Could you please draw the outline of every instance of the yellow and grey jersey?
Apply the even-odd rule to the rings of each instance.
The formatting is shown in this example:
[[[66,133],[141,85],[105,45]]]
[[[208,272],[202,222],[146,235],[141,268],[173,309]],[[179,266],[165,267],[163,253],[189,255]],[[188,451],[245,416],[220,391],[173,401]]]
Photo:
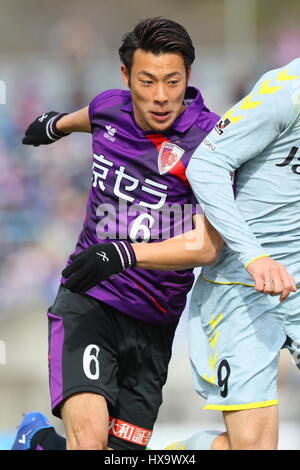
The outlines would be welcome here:
[[[282,263],[295,278],[298,285],[300,284],[300,57],[282,68],[270,71],[263,75],[249,94],[226,113],[196,150],[187,168],[187,178],[208,219],[224,238],[225,244],[223,251],[215,264],[203,269],[202,274],[208,280],[224,283],[241,283],[253,286],[253,281],[244,267],[254,259],[267,255]],[[235,198],[230,176],[235,171]]]

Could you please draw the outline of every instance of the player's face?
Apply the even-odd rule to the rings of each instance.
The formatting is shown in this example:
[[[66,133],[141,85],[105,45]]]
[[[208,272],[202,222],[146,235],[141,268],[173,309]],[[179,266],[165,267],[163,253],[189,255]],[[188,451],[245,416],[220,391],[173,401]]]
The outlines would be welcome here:
[[[190,74],[190,70],[186,74],[186,69],[182,55],[178,53],[163,53],[158,55],[138,49],[134,53],[130,77],[126,68],[123,64],[121,70],[124,82],[129,88],[131,92],[135,119],[138,125],[145,130],[152,130],[157,132],[161,132],[169,128],[176,119],[185,108],[183,102],[187,84]]]

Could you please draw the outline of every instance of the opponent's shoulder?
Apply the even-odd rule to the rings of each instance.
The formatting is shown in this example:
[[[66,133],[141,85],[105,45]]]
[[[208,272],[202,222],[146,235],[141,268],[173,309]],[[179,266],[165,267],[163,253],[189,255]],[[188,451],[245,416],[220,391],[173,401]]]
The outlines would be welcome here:
[[[219,135],[231,135],[235,134],[240,138],[242,132],[252,140],[251,131],[272,135],[274,139],[277,133],[281,133],[286,127],[292,124],[299,114],[300,70],[300,59],[296,59],[285,66],[267,71],[260,76],[248,94],[237,103],[224,114],[216,130]]]
[[[260,80],[267,79],[272,79],[278,82],[283,82],[280,84],[288,83],[300,77],[300,58],[296,58],[287,64],[277,68],[269,70],[262,75]]]
[[[277,127],[280,132],[288,126],[293,124],[299,116],[300,109],[299,105],[300,99],[300,57],[281,67],[271,70],[262,75],[253,89],[254,96],[262,102],[261,112],[266,112],[269,110],[272,117],[277,123]]]
[[[287,68],[292,71],[299,76],[300,76],[300,57],[294,59],[285,67],[289,67]]]
[[[89,105],[90,114],[93,112],[98,112],[102,109],[106,109],[110,107],[120,105],[120,107],[130,102],[131,98],[131,95],[129,91],[120,89],[110,89],[100,93],[94,97],[91,101]]]
[[[262,75],[253,87],[253,92],[263,100],[267,100],[280,102],[281,99],[285,99],[289,91],[292,92],[297,88],[299,89],[300,85],[300,58],[298,58],[281,67],[267,71]]]

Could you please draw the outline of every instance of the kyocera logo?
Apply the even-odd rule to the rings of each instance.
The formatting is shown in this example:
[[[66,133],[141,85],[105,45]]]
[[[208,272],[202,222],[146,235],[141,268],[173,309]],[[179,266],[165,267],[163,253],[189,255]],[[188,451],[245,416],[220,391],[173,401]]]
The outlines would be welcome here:
[[[6,104],[6,86],[4,81],[0,80],[0,104]]]

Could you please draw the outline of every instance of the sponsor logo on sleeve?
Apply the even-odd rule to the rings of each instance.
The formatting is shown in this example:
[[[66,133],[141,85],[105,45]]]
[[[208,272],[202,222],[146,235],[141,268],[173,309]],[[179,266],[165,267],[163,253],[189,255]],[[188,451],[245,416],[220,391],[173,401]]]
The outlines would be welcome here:
[[[227,118],[227,119],[219,121],[215,126],[214,129],[215,133],[219,136],[221,136],[224,132],[225,128],[231,123],[230,119]]]
[[[203,141],[203,145],[207,148],[212,152],[214,152],[216,150],[217,146],[211,142],[208,138],[205,138]]]

